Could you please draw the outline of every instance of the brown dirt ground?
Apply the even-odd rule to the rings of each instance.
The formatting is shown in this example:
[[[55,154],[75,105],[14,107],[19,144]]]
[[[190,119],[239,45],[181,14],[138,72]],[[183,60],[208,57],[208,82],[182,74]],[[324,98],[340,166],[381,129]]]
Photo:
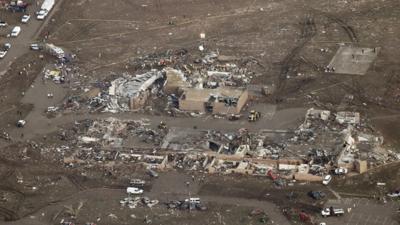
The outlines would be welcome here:
[[[205,43],[209,49],[218,49],[228,55],[243,57],[253,56],[266,66],[264,75],[254,81],[263,83],[276,82],[281,87],[273,100],[278,100],[280,108],[314,105],[305,97],[314,91],[320,104],[332,108],[339,106],[345,94],[353,94],[355,99],[353,107],[362,112],[363,116],[375,117],[399,114],[398,89],[400,84],[398,60],[399,56],[399,2],[395,0],[381,1],[355,1],[347,4],[337,1],[255,1],[251,3],[238,0],[213,1],[143,0],[134,2],[125,0],[80,0],[76,1],[64,1],[60,11],[54,17],[54,21],[42,32],[49,32],[51,41],[78,54],[80,68],[92,79],[102,79],[112,72],[124,72],[128,58],[148,53],[177,48],[187,48],[194,51],[201,42],[199,32],[205,32],[207,36]],[[105,167],[85,168],[88,179],[81,175],[83,171],[67,170],[58,163],[42,158],[39,150],[25,143],[9,143],[2,141],[3,147],[0,152],[0,190],[10,201],[0,203],[0,214],[10,219],[24,218],[43,211],[43,224],[54,223],[53,218],[59,212],[49,209],[54,204],[65,205],[79,202],[81,195],[71,199],[67,197],[86,190],[82,195],[89,199],[89,207],[84,208],[80,222],[93,221],[103,209],[103,215],[110,204],[118,209],[118,201],[126,178],[106,177]],[[266,200],[285,206],[290,203],[286,195],[292,191],[298,194],[297,207],[309,207],[311,213],[318,205],[305,196],[304,192],[322,186],[306,185],[282,191],[273,187],[268,180],[228,177],[221,183],[219,177],[211,177],[199,190],[203,194]],[[20,117],[24,117],[32,107],[20,104],[21,93],[27,89],[43,66],[36,53],[29,53],[14,63],[0,85],[0,128],[9,130]],[[315,70],[313,65],[301,62],[300,56],[319,66],[325,66],[337,49],[339,42],[351,42],[355,45],[383,48],[377,60],[365,76],[327,75]],[[224,212],[222,216],[227,219],[227,224],[251,223],[251,219],[246,216],[250,208],[216,204],[210,206],[211,210],[207,213],[181,214],[175,217],[155,218],[156,223],[169,224],[204,224],[201,219],[208,218],[212,221],[217,221],[222,217],[212,211]],[[368,194],[376,192],[376,181],[388,182],[387,190],[399,187],[398,164],[386,168],[334,184],[339,191],[348,192],[355,190]],[[388,144],[399,145],[399,117],[392,117],[372,121],[387,138]],[[161,211],[150,212],[146,209],[137,211],[137,219],[132,220],[130,211],[125,210],[116,222],[107,217],[97,224],[127,224],[131,222],[141,223],[145,214],[162,215]],[[304,31],[304,20],[313,17],[317,32],[304,44],[310,34]],[[314,76],[280,79],[286,67],[292,75],[299,73]],[[18,74],[22,66],[33,61],[29,74],[23,77]],[[127,166],[125,172],[143,176],[143,171]],[[351,27],[356,35],[356,40],[349,38],[349,30],[342,27]],[[330,48],[330,52],[324,55],[319,52],[319,48]],[[16,184],[17,177],[24,177],[24,185]],[[90,191],[105,186],[112,190]],[[168,21],[174,21],[175,25],[168,25]],[[24,220],[21,224],[34,224]],[[17,111],[22,111],[22,116],[18,115]],[[30,157],[23,160],[24,155]]]

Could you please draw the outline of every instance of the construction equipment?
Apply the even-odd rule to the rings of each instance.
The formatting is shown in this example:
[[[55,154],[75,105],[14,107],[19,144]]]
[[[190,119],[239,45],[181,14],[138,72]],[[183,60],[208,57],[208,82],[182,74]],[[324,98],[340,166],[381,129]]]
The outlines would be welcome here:
[[[251,110],[248,117],[248,121],[251,122],[255,122],[259,119],[261,115],[260,112],[253,110]]]
[[[167,129],[167,126],[165,122],[161,121],[159,125],[158,126],[159,129],[163,129],[161,130]]]

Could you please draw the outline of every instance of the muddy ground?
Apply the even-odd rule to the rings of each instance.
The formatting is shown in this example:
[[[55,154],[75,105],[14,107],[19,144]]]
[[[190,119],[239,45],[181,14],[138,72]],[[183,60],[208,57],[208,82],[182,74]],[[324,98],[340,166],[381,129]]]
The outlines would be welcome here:
[[[357,1],[249,1],[233,0],[213,1],[143,0],[139,1],[115,0],[80,0],[76,1],[64,1],[40,37],[50,33],[49,40],[77,54],[77,62],[84,80],[104,79],[112,73],[135,72],[128,66],[128,60],[145,54],[161,52],[170,49],[185,48],[195,52],[202,43],[209,49],[217,49],[224,55],[256,58],[264,68],[264,73],[253,82],[264,84],[275,83],[279,90],[265,102],[277,105],[277,110],[285,110],[314,107],[360,111],[363,118],[369,118],[373,126],[384,135],[386,145],[398,151],[400,144],[400,68],[398,61],[400,3],[396,0],[376,1],[371,0]],[[161,180],[151,180],[144,174],[144,170],[133,165],[112,166],[118,176],[109,173],[110,169],[108,165],[88,167],[78,170],[65,168],[61,161],[43,157],[41,147],[50,144],[66,144],[58,139],[58,125],[67,126],[76,120],[73,113],[54,120],[41,119],[46,97],[38,94],[30,97],[33,103],[20,102],[35,80],[46,62],[51,62],[51,58],[39,59],[39,53],[30,52],[15,60],[0,83],[0,130],[12,133],[11,140],[0,140],[0,216],[8,221],[0,224],[58,224],[61,219],[71,217],[65,212],[68,205],[76,206],[84,202],[76,221],[80,224],[91,221],[100,224],[143,224],[146,215],[156,224],[256,224],[260,221],[247,215],[253,208],[264,208],[270,218],[275,220],[275,224],[287,224],[282,215],[281,209],[288,206],[304,209],[311,214],[316,215],[323,202],[316,202],[305,196],[307,191],[317,189],[326,191],[330,198],[335,198],[333,193],[318,184],[298,184],[279,189],[267,179],[236,176],[207,176],[204,182],[196,181],[187,189],[184,183],[191,179],[191,175],[171,173],[161,174]],[[145,189],[149,195],[164,201],[188,196],[190,190],[208,200],[209,211],[204,212],[193,212],[169,211],[161,204],[155,208],[125,209],[119,205],[129,177],[144,177],[152,184]],[[394,164],[347,180],[338,180],[333,183],[333,189],[347,197],[373,197],[399,187],[398,165]],[[341,43],[370,47],[381,47],[380,55],[364,76],[324,74],[320,69],[328,64]],[[24,130],[16,130],[15,124],[18,119],[26,118],[30,114],[33,119],[38,118],[37,127],[31,127],[29,136]],[[301,118],[305,110],[296,110],[281,119]],[[345,95],[355,95],[351,105],[343,104]],[[6,19],[17,22],[20,15],[7,15]],[[387,187],[378,188],[375,182],[387,182]],[[32,65],[21,76],[20,72],[27,64]],[[207,35],[205,41],[199,38],[201,31]],[[212,126],[213,121],[205,121],[203,126]],[[295,120],[289,122],[289,127],[298,124]],[[321,53],[320,48],[330,49],[325,53]],[[278,121],[276,126],[280,126],[286,121]],[[60,96],[61,104],[66,96]]]

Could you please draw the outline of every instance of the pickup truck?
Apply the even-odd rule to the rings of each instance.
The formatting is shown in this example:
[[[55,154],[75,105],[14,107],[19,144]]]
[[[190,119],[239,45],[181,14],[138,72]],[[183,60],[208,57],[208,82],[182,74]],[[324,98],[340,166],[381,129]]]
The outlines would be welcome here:
[[[340,208],[326,207],[328,208],[324,208],[321,212],[321,214],[323,217],[334,216],[342,216],[344,214],[344,210]]]

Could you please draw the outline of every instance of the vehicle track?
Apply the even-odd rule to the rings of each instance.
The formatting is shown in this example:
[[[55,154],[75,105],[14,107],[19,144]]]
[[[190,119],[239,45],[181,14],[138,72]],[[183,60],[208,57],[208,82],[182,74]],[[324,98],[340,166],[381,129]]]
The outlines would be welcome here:
[[[351,41],[351,42],[355,43],[359,42],[359,40],[353,28],[349,25],[343,20],[333,15],[319,10],[313,9],[312,10],[313,12],[317,14],[321,15],[336,23],[342,27],[344,29]]]
[[[95,27],[98,23],[97,21],[92,21],[88,23],[83,26],[84,27],[78,28],[80,30],[76,32],[72,34],[72,36],[68,39],[72,40],[76,40],[80,35],[84,34],[88,34],[89,31]]]
[[[72,175],[67,175],[66,178],[80,191],[86,190],[88,188],[86,187],[79,182],[76,176]]]
[[[281,64],[281,68],[278,80],[277,90],[278,94],[277,96],[279,96],[281,92],[285,89],[286,85],[287,76],[291,70],[295,65],[295,58],[301,51],[308,42],[316,35],[316,30],[317,32],[316,26],[313,15],[307,15],[306,19],[300,24],[302,24],[301,31],[300,44],[298,45],[290,51],[288,55],[282,60]]]
[[[6,179],[14,174],[15,170],[11,169],[8,170],[4,173],[0,175],[0,179],[1,181],[5,181]]]
[[[4,207],[0,207],[0,216],[4,218],[5,221],[14,221],[19,219],[19,218],[18,214],[14,211],[11,210]]]

